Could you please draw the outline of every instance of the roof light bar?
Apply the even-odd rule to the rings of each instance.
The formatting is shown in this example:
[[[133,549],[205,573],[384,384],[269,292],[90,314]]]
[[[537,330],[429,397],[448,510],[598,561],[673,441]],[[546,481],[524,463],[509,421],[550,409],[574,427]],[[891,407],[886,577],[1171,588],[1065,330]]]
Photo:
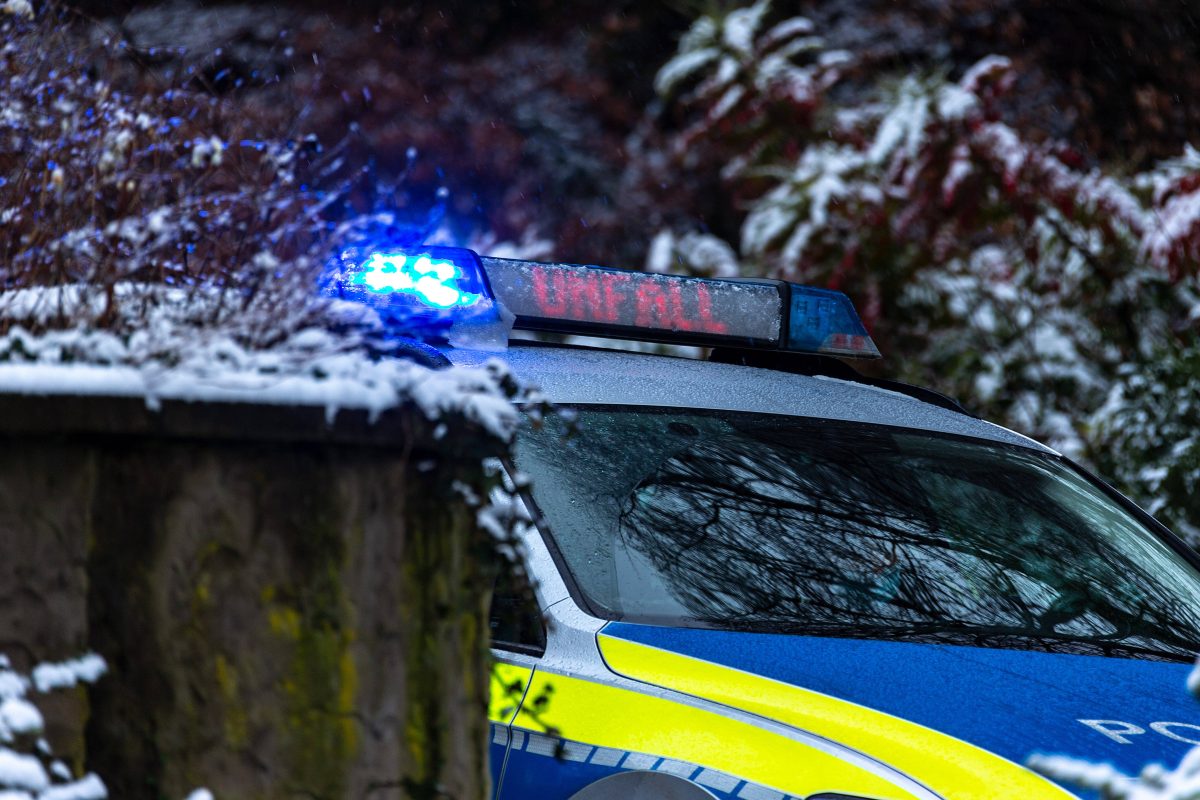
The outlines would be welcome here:
[[[848,297],[840,292],[763,279],[706,279],[619,270],[609,268],[480,257],[471,250],[445,247],[421,247],[399,249],[351,248],[343,252],[328,288],[331,294],[373,306],[383,317],[411,327],[416,320],[436,337],[458,346],[505,345],[507,324],[496,303],[515,316],[515,328],[682,344],[793,351],[853,358],[878,358],[878,351]]]
[[[705,346],[731,346],[825,354],[846,358],[878,358],[880,354],[848,297],[841,292],[798,285],[776,280],[734,279],[718,280],[635,272],[592,266],[554,264],[483,257],[481,262],[497,301],[516,316],[515,328]]]

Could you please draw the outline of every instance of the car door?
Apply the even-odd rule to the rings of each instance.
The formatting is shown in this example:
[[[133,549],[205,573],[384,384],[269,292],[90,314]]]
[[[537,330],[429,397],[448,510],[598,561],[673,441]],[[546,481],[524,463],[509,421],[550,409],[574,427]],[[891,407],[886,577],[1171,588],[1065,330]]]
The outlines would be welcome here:
[[[542,615],[533,593],[525,582],[517,578],[507,569],[497,580],[493,594],[489,622],[493,662],[492,667],[489,704],[489,765],[492,782],[492,798],[502,798],[503,778],[509,751],[516,737],[524,737],[524,731],[514,731],[512,725],[532,679],[538,659],[545,653],[546,634]]]

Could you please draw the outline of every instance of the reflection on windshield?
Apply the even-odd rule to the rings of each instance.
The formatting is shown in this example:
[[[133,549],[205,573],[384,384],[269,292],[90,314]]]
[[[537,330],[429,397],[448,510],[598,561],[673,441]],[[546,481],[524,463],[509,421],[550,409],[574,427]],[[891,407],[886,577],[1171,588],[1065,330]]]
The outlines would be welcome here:
[[[534,475],[534,494],[576,581],[591,603],[613,617],[673,624],[972,644],[1131,656],[1191,658],[1200,640],[1200,581],[1189,566],[1112,501],[1060,462],[1032,451],[892,429],[741,414],[675,414],[612,410],[583,412],[580,435],[566,445],[550,430],[532,438],[520,451],[521,467]]]

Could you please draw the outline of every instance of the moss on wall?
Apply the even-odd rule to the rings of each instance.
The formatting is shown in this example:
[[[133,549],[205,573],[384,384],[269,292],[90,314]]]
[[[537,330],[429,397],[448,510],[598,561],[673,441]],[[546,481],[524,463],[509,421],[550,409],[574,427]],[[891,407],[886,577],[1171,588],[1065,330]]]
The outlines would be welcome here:
[[[480,451],[468,447],[455,457],[439,454],[434,471],[413,466],[431,459],[414,438],[382,445],[368,441],[243,441],[162,435],[112,436],[75,435],[10,439],[7,459],[0,450],[0,546],[55,538],[61,549],[21,569],[0,568],[0,599],[17,584],[51,586],[53,574],[33,581],[32,572],[75,570],[70,590],[24,634],[33,658],[64,657],[92,648],[108,658],[112,672],[61,714],[65,722],[51,731],[57,749],[74,740],[77,761],[104,776],[113,797],[178,798],[203,785],[222,798],[483,797],[486,793],[486,633],[484,599],[491,583],[473,513],[450,487],[455,480],[481,486]],[[29,511],[54,507],[53,519]],[[56,624],[71,635],[52,636]]]

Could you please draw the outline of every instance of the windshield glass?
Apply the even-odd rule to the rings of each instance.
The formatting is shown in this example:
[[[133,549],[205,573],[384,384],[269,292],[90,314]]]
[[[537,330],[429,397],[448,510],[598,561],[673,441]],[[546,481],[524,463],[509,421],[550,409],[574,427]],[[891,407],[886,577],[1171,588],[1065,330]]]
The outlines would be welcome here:
[[[1134,657],[1190,659],[1200,647],[1200,574],[1131,514],[1063,461],[1031,450],[896,428],[746,413],[595,407],[580,411],[577,433],[569,437],[559,418],[521,438],[516,465],[533,477],[532,493],[584,605],[610,619],[683,626],[940,642]]]

